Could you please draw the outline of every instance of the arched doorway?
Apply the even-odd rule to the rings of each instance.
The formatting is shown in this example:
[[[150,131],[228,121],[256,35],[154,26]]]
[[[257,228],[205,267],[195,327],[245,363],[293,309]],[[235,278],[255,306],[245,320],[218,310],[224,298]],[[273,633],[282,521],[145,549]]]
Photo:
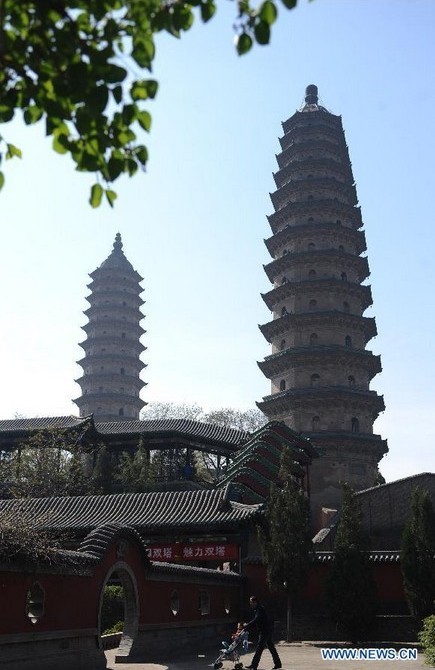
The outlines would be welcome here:
[[[117,656],[128,657],[138,633],[139,611],[139,604],[137,584],[135,576],[129,565],[122,560],[113,565],[107,574],[102,587],[100,595],[98,615],[98,631],[100,648],[103,647],[101,636],[102,636],[102,611],[106,587],[109,582],[115,578],[122,588],[124,607],[123,628],[121,638],[117,652]]]

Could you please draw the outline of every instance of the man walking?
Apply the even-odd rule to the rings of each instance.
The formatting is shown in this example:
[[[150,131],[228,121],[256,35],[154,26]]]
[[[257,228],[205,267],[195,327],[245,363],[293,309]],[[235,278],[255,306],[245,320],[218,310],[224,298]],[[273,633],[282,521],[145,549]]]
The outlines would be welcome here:
[[[274,670],[278,670],[282,667],[280,659],[272,639],[272,623],[269,618],[264,607],[259,603],[256,596],[250,596],[250,606],[254,611],[254,616],[252,620],[244,624],[244,629],[248,629],[256,625],[259,635],[255,653],[248,670],[257,670],[262,653],[267,646],[272,656],[274,664]]]

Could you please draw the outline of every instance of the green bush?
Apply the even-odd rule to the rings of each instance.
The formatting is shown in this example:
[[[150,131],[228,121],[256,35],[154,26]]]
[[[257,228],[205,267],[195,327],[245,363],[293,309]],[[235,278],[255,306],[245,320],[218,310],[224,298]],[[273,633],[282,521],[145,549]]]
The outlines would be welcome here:
[[[424,652],[426,665],[435,666],[435,615],[431,615],[423,620],[423,627],[418,636]]]
[[[104,629],[103,635],[106,635],[123,632],[124,625],[124,621],[118,621],[111,627],[105,630]]]
[[[124,621],[124,591],[122,586],[114,585],[106,585],[104,593],[101,616],[101,629],[105,635],[109,629],[112,633],[112,627],[119,623]],[[122,629],[123,623],[121,623],[121,631]]]

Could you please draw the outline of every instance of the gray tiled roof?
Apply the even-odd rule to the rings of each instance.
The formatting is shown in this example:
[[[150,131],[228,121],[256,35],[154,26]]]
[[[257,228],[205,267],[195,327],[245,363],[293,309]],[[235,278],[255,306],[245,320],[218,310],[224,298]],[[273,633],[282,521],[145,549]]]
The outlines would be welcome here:
[[[230,528],[237,527],[253,518],[260,510],[261,505],[246,505],[229,500],[229,488],[213,490],[159,492],[97,496],[67,497],[0,500],[0,518],[4,515],[18,523],[25,519],[31,521],[34,526],[52,530],[74,531],[81,534],[109,524],[117,524],[130,527],[140,532],[173,529],[197,529]]]
[[[204,439],[230,443],[236,445],[243,441],[245,441],[251,436],[248,432],[208,423],[193,420],[183,419],[155,419],[153,420],[121,421],[95,424],[98,432],[102,434],[120,434],[143,433],[161,433],[176,432],[197,437],[203,437]]]
[[[85,424],[89,419],[89,417],[81,418],[70,416],[58,416],[56,417],[44,417],[24,418],[0,420],[0,433],[5,432],[14,432],[40,430],[59,428],[71,428]]]
[[[105,422],[95,422],[95,430],[103,436],[151,434],[158,434],[181,433],[185,436],[199,439],[203,439],[207,442],[224,443],[230,446],[235,446],[248,440],[250,436],[248,432],[214,424],[184,419],[155,419],[153,420],[145,420]],[[60,416],[56,417],[38,417],[32,418],[0,420],[0,433],[20,433],[30,431],[49,429],[64,429],[77,427],[92,421],[92,416],[81,418],[70,416]]]

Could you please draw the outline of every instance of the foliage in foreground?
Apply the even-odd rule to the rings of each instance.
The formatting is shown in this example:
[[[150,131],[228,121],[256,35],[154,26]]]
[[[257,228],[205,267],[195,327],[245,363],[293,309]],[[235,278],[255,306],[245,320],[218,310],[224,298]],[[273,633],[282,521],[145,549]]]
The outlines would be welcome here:
[[[56,550],[60,545],[60,540],[41,529],[35,530],[35,518],[28,519],[18,511],[14,517],[9,517],[6,511],[0,517],[0,561],[13,564],[24,562],[34,562],[42,561],[55,562],[56,558]]]
[[[291,604],[300,593],[306,582],[310,565],[310,555],[312,548],[310,533],[310,512],[309,503],[305,493],[291,475],[290,469],[292,461],[290,449],[286,448],[282,452],[280,477],[283,482],[282,488],[272,485],[271,492],[266,509],[264,526],[259,529],[259,536],[263,557],[267,571],[267,581],[272,590],[280,592],[284,591],[287,595],[287,640],[291,639],[292,628],[291,613]]]
[[[372,567],[369,561],[369,541],[362,524],[362,514],[359,504],[349,485],[344,483],[341,516],[336,534],[334,548],[334,559],[328,573],[325,585],[326,607],[338,630],[349,636],[352,642],[356,642],[366,639],[369,634],[374,623],[377,606],[376,586],[373,579]]]
[[[216,10],[215,0],[57,0],[0,0],[0,123],[9,122],[19,110],[28,125],[43,121],[47,135],[52,137],[53,150],[72,157],[78,171],[95,173],[97,180],[91,190],[90,205],[98,208],[104,196],[111,207],[117,197],[111,186],[122,173],[132,176],[147,163],[149,153],[137,134],[151,130],[151,115],[145,105],[157,95],[158,85],[156,79],[143,77],[143,70],[151,72],[155,54],[155,35],[163,30],[178,38],[192,26],[196,14],[205,23],[212,18]],[[252,7],[250,0],[241,0],[237,3],[236,48],[240,56],[250,50],[254,42],[263,45],[269,43],[271,27],[278,15],[277,6],[273,0],[264,0],[258,8]],[[0,136],[1,147],[0,158],[21,157],[21,150]],[[298,0],[281,0],[285,8],[292,9]],[[0,171],[0,189],[4,182],[4,174]]]
[[[118,632],[122,632],[124,619],[124,590],[122,586],[116,585],[106,585],[104,592],[101,613],[101,629],[105,635],[106,634]]]
[[[435,616],[431,615],[423,620],[423,627],[418,636],[424,652],[425,659],[425,663],[431,666],[435,666]]]
[[[434,612],[435,588],[435,514],[428,491],[417,487],[413,492],[411,508],[411,516],[405,528],[402,536],[401,557],[401,564],[405,594],[411,613],[417,620],[421,620]]]

